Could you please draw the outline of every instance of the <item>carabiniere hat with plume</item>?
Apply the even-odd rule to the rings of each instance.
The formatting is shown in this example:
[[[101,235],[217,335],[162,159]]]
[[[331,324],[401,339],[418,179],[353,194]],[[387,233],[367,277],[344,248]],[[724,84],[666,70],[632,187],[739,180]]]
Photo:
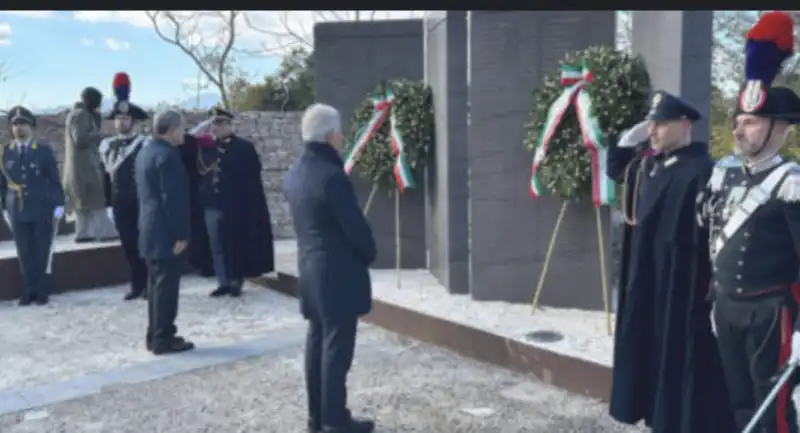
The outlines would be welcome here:
[[[745,56],[745,84],[739,94],[738,103],[734,116],[741,114],[749,114],[773,120],[778,120],[794,124],[800,123],[800,97],[789,88],[772,85],[786,60],[794,54],[793,22],[791,17],[784,12],[774,11],[763,14],[746,35]]]
[[[107,119],[113,119],[118,115],[122,114],[131,116],[132,120],[139,121],[146,120],[149,116],[143,109],[129,101],[131,86],[129,75],[123,72],[119,72],[114,76],[112,84],[113,89],[116,99],[112,112],[108,115]]]

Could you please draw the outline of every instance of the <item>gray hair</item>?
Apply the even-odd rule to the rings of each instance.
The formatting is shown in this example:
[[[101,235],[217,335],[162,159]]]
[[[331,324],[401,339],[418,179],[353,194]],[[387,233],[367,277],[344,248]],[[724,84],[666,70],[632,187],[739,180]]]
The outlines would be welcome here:
[[[163,111],[156,114],[153,121],[153,132],[157,135],[162,135],[166,134],[172,129],[180,127],[183,121],[183,117],[181,113],[175,110],[168,109],[168,110]]]
[[[338,110],[328,105],[319,103],[315,103],[308,107],[304,112],[301,123],[301,136],[304,141],[309,141],[326,142],[329,134],[341,131],[341,117]]]

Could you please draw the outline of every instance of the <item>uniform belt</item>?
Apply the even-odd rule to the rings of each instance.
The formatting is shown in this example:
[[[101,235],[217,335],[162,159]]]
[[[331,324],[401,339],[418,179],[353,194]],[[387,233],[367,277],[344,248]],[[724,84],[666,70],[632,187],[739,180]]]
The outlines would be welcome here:
[[[756,290],[747,290],[740,288],[733,289],[717,286],[716,287],[716,291],[718,295],[722,295],[731,298],[758,298],[778,294],[791,288],[792,283],[784,283]]]

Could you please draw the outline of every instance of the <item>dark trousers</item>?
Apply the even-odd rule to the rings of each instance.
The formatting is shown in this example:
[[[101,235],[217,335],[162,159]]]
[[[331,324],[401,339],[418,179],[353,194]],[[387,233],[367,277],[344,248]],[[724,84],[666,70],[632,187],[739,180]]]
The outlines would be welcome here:
[[[204,209],[204,219],[209,239],[209,243],[213,268],[220,287],[241,288],[243,284],[243,279],[234,278],[230,273],[226,262],[225,245],[225,239],[222,238],[221,227],[223,221],[224,215],[221,210],[210,208]]]
[[[791,353],[791,344],[794,322],[797,315],[797,303],[792,294],[782,294],[757,298],[733,298],[729,296],[718,295],[715,304],[714,319],[717,331],[717,339],[731,404],[739,431],[743,430],[775,384],[774,378],[781,373],[781,367],[786,364]],[[796,376],[781,390],[773,404],[761,419],[757,433],[798,433],[797,417],[790,393],[797,383]]]
[[[354,355],[358,319],[354,317],[350,319],[340,320],[332,323],[310,320],[306,342],[305,365],[305,373],[309,413],[309,419],[324,426],[335,427],[342,427],[350,418],[350,413],[347,409],[347,401],[346,378],[352,364]]]
[[[114,221],[130,269],[131,287],[131,291],[135,293],[140,293],[146,289],[148,284],[147,277],[148,275],[146,262],[141,257],[139,253],[138,244],[139,233],[138,226],[138,206],[135,202],[127,205],[114,203],[113,210]]]
[[[11,222],[20,270],[24,281],[23,293],[29,296],[35,294],[46,296],[50,294],[50,288],[46,273],[47,264],[49,259],[53,238],[54,221],[51,217],[37,221],[18,221],[12,218]]]
[[[181,258],[163,260],[147,260],[148,276],[148,319],[147,340],[155,346],[169,342],[177,334],[177,328],[175,324],[178,310],[179,288],[183,268]]]

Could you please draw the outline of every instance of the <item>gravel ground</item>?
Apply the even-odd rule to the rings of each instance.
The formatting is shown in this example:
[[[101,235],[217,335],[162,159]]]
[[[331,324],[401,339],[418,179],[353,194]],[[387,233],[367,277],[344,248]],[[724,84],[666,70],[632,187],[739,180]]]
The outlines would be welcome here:
[[[154,359],[144,348],[144,336],[147,318],[145,301],[123,302],[122,297],[128,287],[119,286],[112,288],[70,293],[54,296],[50,305],[45,307],[17,307],[14,302],[0,302],[0,327],[3,339],[0,354],[0,390],[18,389],[44,383],[68,379]],[[218,346],[262,337],[270,332],[302,324],[296,300],[269,290],[248,284],[242,298],[211,299],[207,295],[216,285],[213,281],[192,276],[183,279],[178,320],[179,332],[200,346]]]
[[[355,412],[378,418],[380,432],[461,433],[490,433],[643,432],[643,429],[621,426],[608,418],[606,405],[550,387],[530,377],[473,361],[444,350],[365,325],[361,328],[354,369],[350,376],[350,402]],[[302,378],[302,347],[293,345],[273,354],[171,377],[158,381],[110,387],[91,397],[60,403],[45,409],[0,417],[0,431],[7,433],[269,433],[304,433],[305,402]]]

